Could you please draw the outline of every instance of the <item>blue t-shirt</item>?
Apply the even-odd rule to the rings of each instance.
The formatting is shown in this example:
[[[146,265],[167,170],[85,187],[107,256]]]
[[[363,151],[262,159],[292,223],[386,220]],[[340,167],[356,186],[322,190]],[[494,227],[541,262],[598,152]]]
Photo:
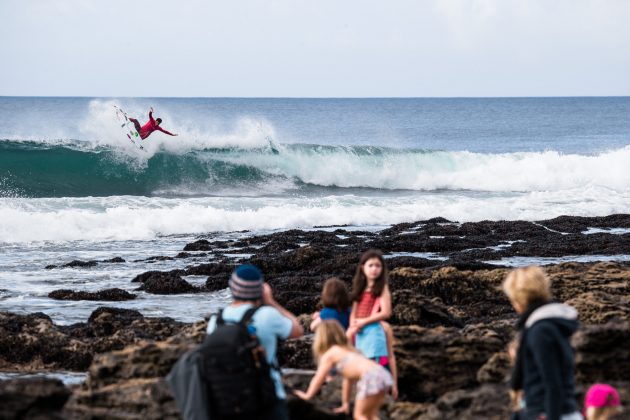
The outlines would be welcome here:
[[[278,339],[287,339],[291,333],[292,327],[292,321],[284,316],[276,309],[270,306],[262,306],[254,315],[250,326],[255,329],[255,333],[266,353],[267,362],[275,365],[276,359],[277,343]],[[244,304],[236,306],[228,306],[223,311],[223,320],[231,322],[236,322],[240,321],[247,310],[252,307],[252,304]],[[286,399],[286,394],[283,387],[281,379],[281,374],[275,369],[271,369],[271,376],[274,382],[278,399]],[[208,324],[207,333],[210,334],[216,329],[216,317],[212,316]]]
[[[320,320],[334,319],[338,321],[346,331],[348,329],[349,325],[350,307],[345,311],[340,311],[336,308],[324,307],[320,312]]]

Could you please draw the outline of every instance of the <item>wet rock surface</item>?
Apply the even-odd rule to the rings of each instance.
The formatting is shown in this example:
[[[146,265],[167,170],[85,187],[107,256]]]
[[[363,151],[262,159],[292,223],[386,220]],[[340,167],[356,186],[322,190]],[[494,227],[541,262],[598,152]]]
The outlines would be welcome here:
[[[131,281],[135,282],[138,281],[142,283],[141,285],[137,290],[155,294],[169,294],[188,293],[200,291],[200,289],[192,285],[182,278],[179,274],[184,272],[181,270],[177,270],[172,272],[167,272],[151,271],[138,276]]]
[[[146,272],[133,279],[146,293],[169,294],[209,293],[226,288],[229,276],[235,265],[247,261],[260,266],[278,301],[308,324],[310,314],[318,308],[323,281],[335,275],[349,286],[361,253],[369,248],[379,248],[387,255],[393,303],[392,323],[399,370],[400,401],[387,403],[382,418],[446,419],[507,418],[507,376],[510,368],[505,346],[513,338],[516,315],[499,287],[508,269],[485,261],[516,257],[553,257],[571,255],[630,254],[630,233],[585,233],[589,228],[606,229],[630,227],[630,214],[599,218],[562,217],[538,222],[497,222],[457,223],[440,218],[397,225],[377,233],[345,230],[307,231],[293,230],[230,241],[214,241],[211,236],[187,245],[179,259],[205,252],[209,261],[182,269]],[[183,324],[167,318],[144,318],[140,312],[114,308],[98,308],[85,323],[56,327],[46,315],[0,313],[0,368],[25,370],[64,369],[89,372],[86,384],[74,390],[64,409],[67,418],[123,417],[128,418],[179,418],[178,411],[162,378],[179,356],[202,340],[206,323]],[[594,381],[618,383],[623,396],[628,393],[626,381],[630,374],[630,264],[618,262],[567,263],[546,266],[552,280],[554,297],[577,307],[582,325],[572,342],[576,351],[576,378],[581,392]],[[339,386],[330,383],[316,400],[317,408],[290,397],[289,404],[293,418],[340,418],[329,411],[339,402]],[[278,358],[285,368],[314,369],[311,351],[312,336],[282,343]],[[309,374],[288,374],[286,383],[305,390]],[[204,286],[193,286],[182,278],[189,275],[208,276]],[[252,254],[251,258],[224,257],[231,254]]]
[[[111,289],[106,289],[101,291],[95,292],[76,291],[68,289],[62,289],[53,291],[48,294],[48,297],[59,300],[79,300],[102,301],[122,301],[135,299],[136,295],[118,288],[113,288]]]
[[[84,261],[78,260],[74,260],[68,263],[60,265],[56,265],[52,264],[45,267],[48,270],[58,268],[89,268],[97,266],[100,263],[122,263],[127,262],[123,258],[119,257],[115,257],[110,259],[98,261],[94,260]]]
[[[6,312],[0,312],[0,369],[12,371],[63,370],[76,371],[85,371],[90,365],[95,354],[123,348],[128,345],[147,339],[152,340],[163,340],[184,330],[186,325],[167,318],[145,318],[138,311],[114,308],[101,307],[92,313],[87,323],[81,323],[64,326],[55,325],[47,315],[40,313],[22,315]]]
[[[0,418],[5,419],[57,419],[61,420],[65,418],[62,414],[62,410],[66,402],[71,395],[71,391],[59,380],[47,378],[30,378],[28,379],[13,379],[0,382]]]

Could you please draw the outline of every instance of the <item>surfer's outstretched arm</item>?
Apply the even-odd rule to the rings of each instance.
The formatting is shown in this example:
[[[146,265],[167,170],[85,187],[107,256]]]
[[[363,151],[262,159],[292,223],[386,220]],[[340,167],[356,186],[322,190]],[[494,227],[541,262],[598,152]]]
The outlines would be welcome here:
[[[155,121],[152,114],[153,112],[153,108],[151,107],[148,116],[149,114],[149,118],[150,122],[155,123]]]
[[[177,136],[177,134],[175,134],[161,128],[162,127],[157,126],[156,129],[157,130],[158,130],[168,135],[173,136]]]

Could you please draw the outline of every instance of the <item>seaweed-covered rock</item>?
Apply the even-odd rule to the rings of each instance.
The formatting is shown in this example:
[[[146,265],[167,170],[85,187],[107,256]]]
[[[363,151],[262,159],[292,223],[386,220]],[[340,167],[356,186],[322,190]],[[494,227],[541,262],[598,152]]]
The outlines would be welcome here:
[[[200,289],[190,284],[179,276],[172,273],[163,273],[159,274],[155,274],[143,280],[141,286],[136,290],[139,290],[154,294],[173,294],[197,292],[201,290]]]
[[[75,291],[68,289],[62,289],[53,291],[49,293],[48,297],[59,300],[79,300],[102,301],[122,301],[135,299],[136,295],[118,288],[114,288],[110,289],[107,289],[95,292]]]
[[[61,410],[72,393],[60,380],[41,377],[34,378],[23,378],[0,381],[0,418],[5,419],[55,419],[62,420],[64,417]]]
[[[399,376],[399,388],[402,397],[408,400],[421,402],[432,401],[448,391],[471,388],[479,384],[476,374],[492,355],[503,348],[504,342],[495,332],[480,326],[471,326],[460,330],[452,328],[438,327],[430,329],[417,326],[394,327],[395,342],[394,347],[397,357]]]

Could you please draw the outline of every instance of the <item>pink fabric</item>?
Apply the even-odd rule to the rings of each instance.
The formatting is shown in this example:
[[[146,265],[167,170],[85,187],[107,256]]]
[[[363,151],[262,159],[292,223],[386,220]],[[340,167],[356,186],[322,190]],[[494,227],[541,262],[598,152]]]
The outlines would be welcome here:
[[[594,384],[589,389],[585,397],[584,408],[586,409],[590,407],[607,407],[605,406],[613,407],[620,406],[620,397],[618,391],[610,385],[604,384]]]
[[[157,123],[153,117],[151,111],[149,114],[149,120],[146,124],[142,126],[138,134],[139,134],[142,139],[146,139],[152,132],[156,131],[160,131],[164,133],[169,135],[173,135],[173,134],[161,128]]]
[[[382,366],[385,367],[387,367],[389,363],[389,360],[387,356],[380,356],[378,359],[377,363]]]

